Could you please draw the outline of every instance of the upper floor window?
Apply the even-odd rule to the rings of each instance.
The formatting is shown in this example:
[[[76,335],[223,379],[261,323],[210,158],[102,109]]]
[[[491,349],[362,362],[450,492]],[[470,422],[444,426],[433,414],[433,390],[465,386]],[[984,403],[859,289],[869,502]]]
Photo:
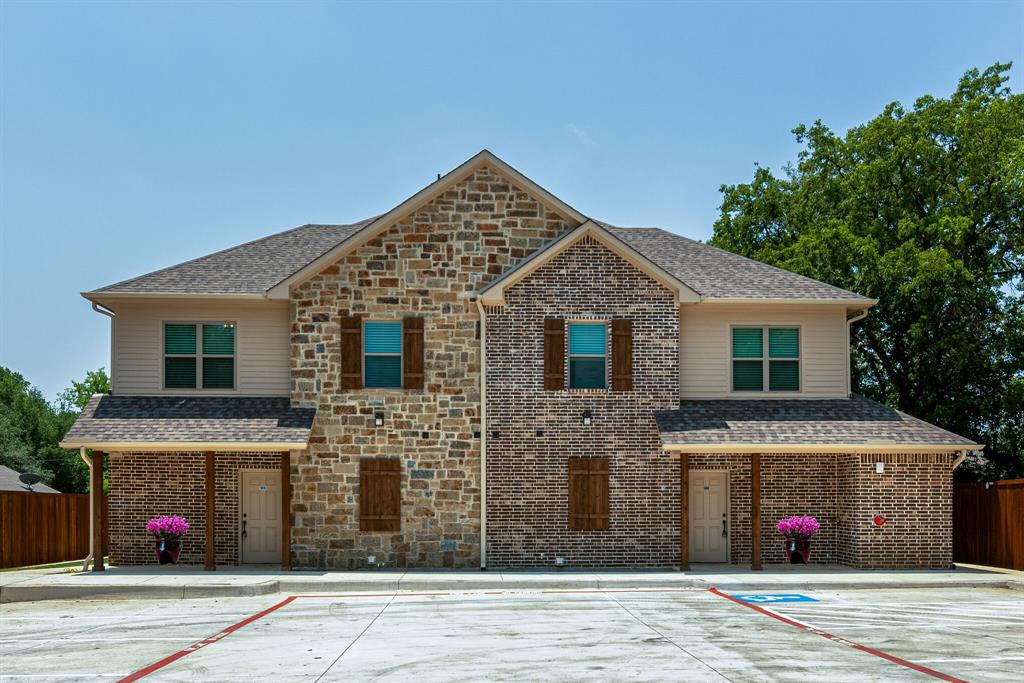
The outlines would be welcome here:
[[[168,389],[233,389],[235,385],[235,325],[231,323],[164,323],[164,387]]]
[[[364,373],[364,386],[368,388],[402,388],[402,321],[366,321],[364,327],[363,341]]]
[[[569,389],[606,389],[606,323],[577,323],[569,323]]]
[[[800,392],[800,330],[796,328],[754,327],[734,327],[732,331],[732,390],[736,392],[759,392],[767,390],[774,392]]]

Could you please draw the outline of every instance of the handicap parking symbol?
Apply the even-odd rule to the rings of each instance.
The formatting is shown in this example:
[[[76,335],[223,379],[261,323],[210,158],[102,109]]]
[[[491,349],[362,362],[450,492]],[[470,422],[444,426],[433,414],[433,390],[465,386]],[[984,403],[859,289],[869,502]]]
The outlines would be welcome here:
[[[749,594],[733,595],[732,597],[744,602],[751,603],[766,603],[789,602],[816,602],[819,600],[800,594],[783,594]]]

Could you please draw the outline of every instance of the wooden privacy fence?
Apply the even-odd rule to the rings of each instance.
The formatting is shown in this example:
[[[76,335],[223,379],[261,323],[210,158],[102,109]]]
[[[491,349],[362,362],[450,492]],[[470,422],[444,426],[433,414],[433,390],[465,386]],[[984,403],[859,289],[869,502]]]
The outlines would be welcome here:
[[[954,561],[1020,570],[1024,570],[1024,478],[990,483],[962,483],[954,485],[953,526]]]
[[[0,491],[0,568],[16,567],[84,559],[89,553],[89,496],[84,494],[57,494],[22,491]],[[104,497],[103,524],[105,537],[107,528],[107,501]]]

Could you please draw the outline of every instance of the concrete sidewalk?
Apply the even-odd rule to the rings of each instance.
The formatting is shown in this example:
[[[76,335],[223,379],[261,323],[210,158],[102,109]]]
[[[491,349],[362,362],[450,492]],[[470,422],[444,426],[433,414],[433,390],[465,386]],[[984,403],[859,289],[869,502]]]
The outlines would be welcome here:
[[[730,591],[778,591],[899,588],[1024,588],[1024,572],[961,565],[953,570],[861,570],[838,566],[820,565],[799,566],[777,565],[755,572],[738,565],[695,565],[690,572],[601,570],[523,571],[498,570],[476,571],[416,570],[327,571],[274,571],[233,568],[209,572],[193,567],[153,567],[109,568],[103,573],[82,572],[66,569],[33,569],[0,573],[0,603],[69,599],[173,599],[219,597],[243,597],[269,594],[398,592],[502,591],[609,589],[719,588]]]

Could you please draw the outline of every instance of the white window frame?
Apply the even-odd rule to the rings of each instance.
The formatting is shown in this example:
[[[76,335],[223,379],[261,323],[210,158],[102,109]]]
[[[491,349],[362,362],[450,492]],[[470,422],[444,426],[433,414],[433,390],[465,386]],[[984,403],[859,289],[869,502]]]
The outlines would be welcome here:
[[[239,390],[238,385],[239,329],[237,321],[223,320],[162,320],[160,329],[161,361],[160,366],[162,391],[171,393],[180,392],[211,393],[220,392],[235,393]],[[202,351],[202,325],[228,325],[234,328],[234,351],[232,356],[208,354],[204,354],[211,358],[233,358],[233,387],[229,389],[220,387],[212,388],[202,388],[202,368],[204,355]],[[168,358],[196,358],[196,386],[191,388],[171,388],[166,386],[166,364],[164,360]],[[196,354],[165,354],[166,327],[171,324],[178,325],[194,325],[196,332]]]
[[[403,318],[384,318],[380,319],[363,319],[361,332],[362,346],[361,350],[362,358],[362,365],[363,389],[373,391],[379,390],[384,391],[404,389],[404,325]],[[366,359],[368,356],[383,357],[392,357],[398,354],[400,361],[400,369],[399,386],[395,387],[370,387],[366,386]],[[366,327],[367,323],[399,323],[400,335],[399,354],[389,353],[368,353],[366,350]]]
[[[728,389],[731,394],[758,396],[769,394],[780,396],[790,396],[803,394],[805,384],[803,374],[803,330],[800,324],[775,323],[755,324],[735,323],[730,325],[728,342],[727,346],[729,359],[729,382]],[[798,379],[799,387],[797,391],[770,390],[770,368],[769,329],[796,329],[798,333],[798,354],[796,358],[777,358],[778,361],[796,361],[798,368]],[[762,330],[762,357],[758,358],[737,358],[733,356],[733,331],[737,329],[758,329]],[[759,359],[762,363],[762,391],[734,390],[734,370],[736,361],[754,361]]]
[[[610,324],[609,320],[593,319],[568,319],[566,323],[566,362],[566,387],[568,391],[593,393],[598,392],[607,392],[609,388],[609,377],[610,373],[609,364]],[[605,329],[605,351],[602,355],[592,354],[571,354],[571,337],[573,324],[603,325]],[[604,385],[599,388],[578,388],[572,386],[572,379],[571,362],[572,358],[604,358]]]

